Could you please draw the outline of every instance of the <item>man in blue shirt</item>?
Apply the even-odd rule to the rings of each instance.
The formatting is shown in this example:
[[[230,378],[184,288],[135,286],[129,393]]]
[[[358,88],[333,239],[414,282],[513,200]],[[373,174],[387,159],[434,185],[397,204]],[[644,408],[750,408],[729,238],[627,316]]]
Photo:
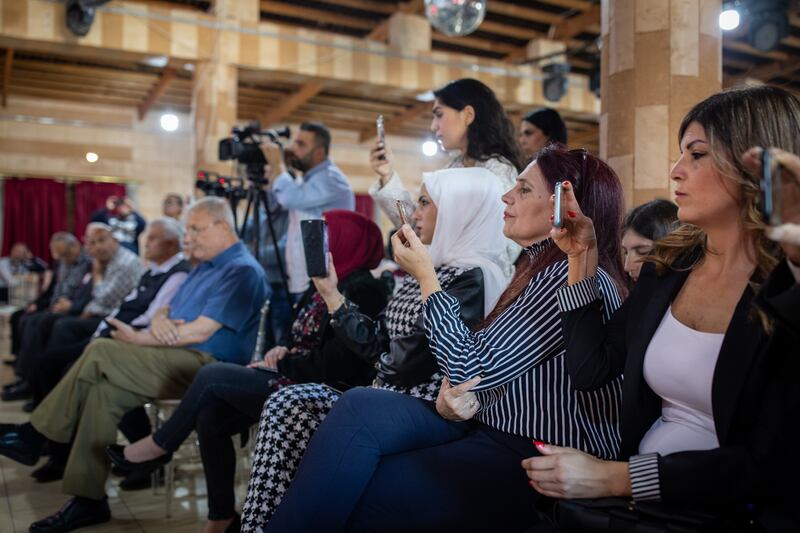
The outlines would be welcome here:
[[[172,300],[170,308],[163,308],[152,318],[150,329],[138,330],[115,319],[109,319],[113,339],[98,339],[92,342],[71,369],[31,415],[30,423],[8,428],[0,435],[0,453],[25,464],[34,464],[39,458],[45,438],[64,443],[74,442],[64,473],[62,491],[75,496],[55,514],[31,525],[31,532],[65,531],[111,520],[105,492],[108,464],[103,452],[105,446],[116,441],[117,426],[123,414],[154,399],[181,398],[201,366],[218,361],[242,364],[248,363],[255,343],[261,308],[269,293],[264,271],[236,236],[232,213],[226,201],[220,198],[208,197],[192,206],[187,216],[185,244],[200,263],[189,275]]]
[[[287,170],[281,148],[275,143],[263,143],[262,149],[269,164],[267,175],[272,190],[279,204],[289,211],[289,225],[287,230],[286,261],[289,290],[293,300],[297,301],[309,286],[310,280],[307,274],[300,227],[300,220],[321,218],[323,212],[332,209],[355,210],[355,199],[353,191],[345,175],[329,158],[331,139],[330,131],[322,124],[317,122],[304,122],[286,155],[287,164],[304,173],[302,179],[295,179]]]

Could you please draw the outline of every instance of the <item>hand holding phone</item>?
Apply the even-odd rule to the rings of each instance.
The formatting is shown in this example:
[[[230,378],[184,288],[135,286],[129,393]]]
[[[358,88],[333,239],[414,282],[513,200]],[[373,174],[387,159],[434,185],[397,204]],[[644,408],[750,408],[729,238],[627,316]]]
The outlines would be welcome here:
[[[385,136],[384,119],[383,115],[379,115],[376,119],[376,126],[378,141],[381,145],[385,146]]]
[[[327,277],[329,269],[329,249],[327,226],[327,222],[322,219],[301,220],[301,232],[308,277]]]
[[[563,182],[557,182],[555,186],[555,190],[554,194],[555,198],[554,207],[553,220],[552,224],[554,228],[560,229],[564,227],[564,214],[563,187]]]
[[[399,218],[401,222],[401,226],[408,224],[407,216],[406,215],[404,206],[401,200],[396,200],[396,208],[398,212]],[[397,233],[400,240],[407,248],[409,244],[403,233],[400,228]]]
[[[766,147],[761,151],[761,174],[760,178],[761,198],[761,211],[766,223],[773,226],[780,225],[782,221],[781,212],[781,166]]]

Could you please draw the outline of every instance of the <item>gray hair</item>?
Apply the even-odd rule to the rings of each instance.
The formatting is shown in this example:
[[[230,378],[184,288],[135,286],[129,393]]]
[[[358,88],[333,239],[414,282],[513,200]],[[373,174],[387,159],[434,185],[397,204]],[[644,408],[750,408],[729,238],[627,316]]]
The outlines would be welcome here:
[[[156,225],[160,225],[169,239],[175,239],[181,247],[184,233],[182,225],[172,218],[166,217],[160,217],[150,222],[150,227]]]
[[[86,226],[85,233],[87,234],[93,230],[103,230],[113,234],[113,229],[110,225],[100,222],[91,222]]]
[[[50,240],[50,244],[62,244],[68,247],[80,246],[80,241],[73,234],[66,232],[57,232],[52,235]]]
[[[190,206],[187,212],[187,216],[191,213],[198,209],[202,209],[212,218],[214,222],[225,222],[229,227],[232,233],[236,231],[233,213],[228,203],[225,199],[211,196],[206,196]]]

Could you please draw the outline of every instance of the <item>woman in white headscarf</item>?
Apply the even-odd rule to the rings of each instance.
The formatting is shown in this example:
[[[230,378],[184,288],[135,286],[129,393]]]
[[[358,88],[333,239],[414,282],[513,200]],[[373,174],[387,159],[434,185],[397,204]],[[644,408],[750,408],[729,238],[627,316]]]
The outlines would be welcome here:
[[[490,311],[509,281],[503,271],[505,242],[502,234],[504,206],[501,201],[501,185],[481,168],[447,169],[425,174],[412,219],[416,224],[422,242],[429,246],[437,278],[445,291],[460,302],[460,317],[466,324],[475,325]],[[331,265],[329,277],[312,279],[327,305],[333,329],[342,346],[376,366],[375,387],[391,390],[431,401],[435,400],[442,378],[437,363],[430,350],[422,322],[422,304],[419,284],[413,277],[405,275],[383,314],[375,321],[364,315],[338,291],[335,267]],[[243,508],[242,531],[258,531],[270,519],[293,476],[304,450],[312,435],[342,393],[324,384],[301,384],[284,388],[273,395],[265,404],[260,424],[247,498]]]

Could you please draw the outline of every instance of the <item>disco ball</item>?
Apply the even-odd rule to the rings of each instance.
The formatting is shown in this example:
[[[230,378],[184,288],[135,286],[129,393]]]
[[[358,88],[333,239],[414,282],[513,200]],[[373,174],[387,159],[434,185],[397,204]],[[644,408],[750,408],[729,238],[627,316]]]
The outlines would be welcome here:
[[[486,13],[486,0],[425,0],[425,10],[426,16],[433,27],[448,36],[465,36],[475,31],[482,22]]]

